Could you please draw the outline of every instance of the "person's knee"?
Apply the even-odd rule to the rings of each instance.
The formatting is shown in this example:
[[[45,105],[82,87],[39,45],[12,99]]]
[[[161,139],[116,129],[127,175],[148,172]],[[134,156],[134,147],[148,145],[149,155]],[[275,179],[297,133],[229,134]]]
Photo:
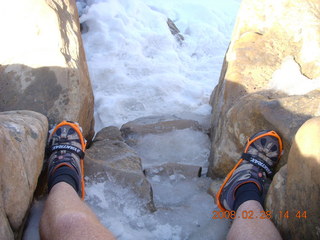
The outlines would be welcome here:
[[[318,146],[319,148],[320,136],[320,117],[316,117],[309,120],[304,123],[300,128],[296,134],[292,147],[293,148],[289,151],[295,151],[299,152],[302,156],[300,157],[312,157],[316,159],[319,158],[318,153],[319,155]]]
[[[61,214],[57,217],[56,221],[55,230],[55,239],[77,240],[82,239],[114,239],[111,233],[99,222],[97,218],[93,218],[92,216],[87,214],[83,212],[68,212]]]
[[[66,212],[58,215],[55,222],[55,228],[59,230],[65,231],[65,230],[69,231],[73,229],[80,229],[85,226],[88,225],[89,222],[92,221],[88,215],[82,212],[78,212],[70,211],[71,212]]]
[[[77,234],[82,233],[86,230],[86,226],[88,226],[91,220],[89,216],[83,212],[69,211],[68,212],[58,213],[55,217],[50,219],[50,221],[45,221],[48,219],[48,215],[43,215],[41,219],[40,226],[40,234],[42,239],[67,239],[71,236],[76,233]]]

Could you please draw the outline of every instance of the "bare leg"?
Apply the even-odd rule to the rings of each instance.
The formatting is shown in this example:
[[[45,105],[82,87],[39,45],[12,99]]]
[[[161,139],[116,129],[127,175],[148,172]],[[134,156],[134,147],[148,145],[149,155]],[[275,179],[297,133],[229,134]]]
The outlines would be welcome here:
[[[270,219],[262,219],[258,218],[264,213],[264,210],[259,202],[254,200],[249,200],[240,205],[237,211],[237,216],[240,216],[240,218],[236,217],[232,225],[227,237],[228,240],[235,240],[233,239],[242,240],[249,240],[253,239],[266,240],[280,240],[282,239],[278,231],[275,226]],[[253,216],[252,214],[253,219],[246,219],[241,216],[248,216],[249,211],[253,211]],[[245,214],[241,215],[243,211],[246,211]]]
[[[80,239],[104,240],[115,239],[111,233],[101,224],[95,215],[87,205],[81,200],[76,192],[69,184],[62,182],[55,184],[51,190],[45,205],[44,212],[41,219],[40,226],[40,231],[41,239],[50,240],[48,239],[57,240],[82,240]]]

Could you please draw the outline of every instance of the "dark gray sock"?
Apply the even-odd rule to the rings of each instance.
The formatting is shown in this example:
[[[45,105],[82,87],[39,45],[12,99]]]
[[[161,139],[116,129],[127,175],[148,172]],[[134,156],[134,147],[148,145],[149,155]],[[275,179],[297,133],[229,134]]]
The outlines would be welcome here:
[[[235,196],[235,200],[233,208],[234,212],[235,210],[236,212],[240,205],[246,201],[251,200],[255,200],[261,203],[262,207],[263,206],[263,202],[262,195],[255,183],[245,183],[236,190]]]
[[[80,183],[79,178],[75,170],[69,167],[65,166],[61,166],[49,177],[48,181],[48,185],[49,193],[50,191],[54,185],[60,182],[65,182],[72,186],[78,194],[80,190]]]

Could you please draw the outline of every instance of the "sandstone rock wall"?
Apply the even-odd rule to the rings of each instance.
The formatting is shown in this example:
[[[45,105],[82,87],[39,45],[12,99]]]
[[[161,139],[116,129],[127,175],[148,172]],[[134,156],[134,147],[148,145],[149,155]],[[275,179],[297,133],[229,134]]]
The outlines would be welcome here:
[[[17,110],[31,110],[39,112],[47,116],[50,124],[55,124],[65,119],[79,122],[83,128],[85,136],[90,140],[93,135],[93,96],[80,33],[80,29],[75,1],[51,0],[47,1],[37,0],[29,0],[25,1],[14,0],[1,2],[0,26],[2,33],[0,44],[0,111]]]
[[[280,88],[272,86],[272,80],[275,76],[277,70],[289,61],[293,65],[297,67],[297,74],[287,72],[288,76],[299,79],[303,77],[314,83],[320,76],[320,28],[319,13],[320,5],[319,1],[289,0],[256,1],[252,0],[243,0],[230,46],[226,55],[219,83],[212,94],[211,103],[213,108],[212,117],[212,148],[210,158],[209,177],[224,177],[239,158],[247,138],[261,129],[275,129],[283,137],[285,150],[280,166],[286,164],[288,153],[288,149],[297,130],[305,121],[320,114],[320,89],[304,93],[287,92],[287,87]]]
[[[24,220],[33,198],[33,194],[37,184],[39,175],[41,171],[43,162],[48,127],[47,118],[39,113],[29,111],[2,112],[0,115],[0,204],[0,217],[1,221],[0,228],[0,239],[12,239],[19,234],[20,228]]]

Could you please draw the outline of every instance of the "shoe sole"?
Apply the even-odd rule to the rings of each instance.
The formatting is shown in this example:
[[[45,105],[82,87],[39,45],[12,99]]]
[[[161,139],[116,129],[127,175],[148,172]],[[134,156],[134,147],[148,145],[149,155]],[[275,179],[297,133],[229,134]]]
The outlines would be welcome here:
[[[278,157],[278,162],[282,154],[283,148],[283,146],[281,138],[275,131],[269,131],[265,133],[257,136],[252,139],[253,140],[248,139],[247,142],[244,152],[245,153],[247,153],[249,146],[255,141],[263,137],[268,136],[272,136],[277,138],[279,143],[279,147],[280,153]],[[220,201],[221,194],[224,187],[240,164],[242,163],[244,159],[242,157],[233,168],[227,175],[217,194],[216,195],[216,199],[217,205],[221,211],[226,211],[228,210],[224,208]],[[259,185],[258,188],[260,189]]]

